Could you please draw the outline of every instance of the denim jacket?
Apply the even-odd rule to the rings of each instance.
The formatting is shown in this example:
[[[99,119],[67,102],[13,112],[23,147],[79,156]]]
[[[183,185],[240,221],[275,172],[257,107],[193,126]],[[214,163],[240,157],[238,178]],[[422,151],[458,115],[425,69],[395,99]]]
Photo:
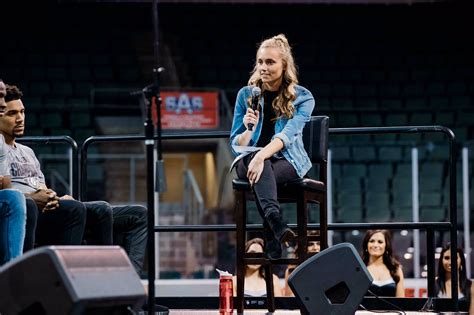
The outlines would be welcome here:
[[[308,172],[312,165],[303,144],[302,133],[304,126],[310,119],[315,103],[314,99],[310,91],[298,84],[295,88],[297,98],[292,102],[295,109],[294,116],[290,119],[282,116],[277,119],[275,123],[275,133],[272,139],[276,137],[282,140],[284,147],[280,152],[292,165],[295,169],[298,175],[302,177]],[[237,140],[239,135],[245,131],[245,126],[243,123],[243,118],[248,108],[247,101],[251,95],[252,86],[245,86],[239,90],[236,101],[230,139],[232,152],[236,157],[238,154],[232,147],[238,144]],[[263,118],[263,109],[264,103],[263,96],[260,100],[261,109],[259,120],[248,146],[255,146],[261,133]]]

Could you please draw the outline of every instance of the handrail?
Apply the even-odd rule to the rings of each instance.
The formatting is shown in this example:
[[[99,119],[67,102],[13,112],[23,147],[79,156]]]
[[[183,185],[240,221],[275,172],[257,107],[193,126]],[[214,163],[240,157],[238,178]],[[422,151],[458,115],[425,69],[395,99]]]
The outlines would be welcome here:
[[[402,133],[408,133],[431,132],[441,132],[445,133],[449,137],[453,139],[455,138],[453,131],[451,129],[444,126],[436,125],[432,126],[402,126],[380,127],[361,127],[339,128],[330,128],[328,133],[337,134],[368,134],[366,133],[375,134]]]
[[[56,180],[65,187],[70,189],[69,184],[64,178],[63,178],[61,173],[55,170],[50,170],[51,176],[51,185],[52,187],[56,187],[55,182],[56,184]]]
[[[71,188],[73,197],[78,199],[80,194],[79,189],[81,185],[81,178],[77,175],[79,175],[79,164],[78,147],[77,143],[74,139],[69,136],[32,136],[28,137],[24,137],[18,138],[15,140],[22,143],[35,143],[39,142],[47,144],[52,143],[66,143],[71,147],[72,151],[72,179],[72,186]]]
[[[82,201],[86,199],[87,184],[87,161],[88,149],[91,144],[98,142],[117,142],[140,141],[146,141],[145,136],[139,135],[122,135],[120,136],[91,136],[84,141],[81,148],[80,171],[80,195]],[[215,131],[213,132],[166,132],[162,133],[162,140],[195,139],[212,139],[229,137],[229,131]],[[159,139],[155,134],[154,139],[155,140]]]
[[[449,142],[449,172],[450,184],[449,195],[450,201],[449,206],[450,222],[451,226],[450,233],[450,240],[451,246],[450,250],[451,258],[451,266],[454,266],[451,270],[451,277],[452,281],[451,286],[453,311],[459,311],[458,298],[458,282],[457,273],[458,271],[456,259],[457,255],[457,217],[456,178],[456,140],[454,132],[449,128],[442,126],[436,125],[434,126],[405,126],[383,127],[338,128],[329,130],[329,134],[376,134],[399,133],[437,132],[441,132],[448,136]],[[432,268],[434,271],[434,260],[428,264],[428,269]],[[429,291],[434,292],[430,290],[430,285],[435,285],[429,281]],[[431,235],[426,239],[432,239]]]
[[[390,223],[328,223],[328,230],[351,230],[358,229],[362,230],[377,229],[389,229],[393,230],[402,229],[418,229],[425,230],[435,228],[439,230],[448,230],[453,226],[448,222],[392,222]],[[212,225],[155,225],[154,232],[207,232],[214,231],[212,232],[235,231],[236,229],[236,224],[214,224]],[[246,230],[251,231],[260,231],[262,228],[262,224],[246,224]],[[308,230],[315,230],[319,229],[320,224],[308,224]],[[298,225],[295,224],[288,224],[289,227],[294,228]]]
[[[446,134],[449,140],[449,170],[450,186],[449,195],[450,201],[449,205],[450,221],[451,262],[452,290],[452,306],[454,311],[459,311],[458,298],[458,292],[457,265],[456,261],[457,253],[457,211],[456,188],[456,140],[453,130],[443,126],[435,125],[433,126],[403,126],[381,127],[362,127],[340,128],[329,128],[329,134],[341,135],[346,134],[378,134],[401,133],[440,132]],[[145,141],[145,136],[94,136],[85,140],[81,149],[81,174],[80,178],[81,186],[81,197],[85,196],[85,183],[87,179],[87,150],[89,145],[94,142],[115,141]],[[197,132],[161,133],[161,140],[178,139],[197,139],[224,138],[229,137],[230,132],[224,131],[212,131],[208,132]],[[157,141],[157,135],[153,138]],[[426,239],[432,239],[431,236]],[[430,263],[428,267],[433,266]],[[382,224],[379,226],[386,226]]]
[[[184,186],[184,192],[182,200],[182,206],[184,210],[185,223],[195,225],[201,223],[204,215],[204,200],[199,187],[193,173],[191,169],[186,169],[183,174]],[[198,259],[202,259],[202,235],[191,234],[191,241],[193,246],[196,250],[197,255]]]
[[[388,229],[390,230],[405,229],[415,230],[413,229],[426,230],[427,236],[426,240],[427,246],[427,279],[428,297],[435,297],[435,261],[434,230],[448,230],[453,227],[451,223],[447,222],[393,222],[391,223],[328,223],[328,230],[351,230],[358,229],[362,230],[377,229]],[[219,225],[155,225],[154,232],[231,232],[236,231],[236,224],[221,224]],[[263,227],[262,224],[246,224],[246,231],[261,231]],[[320,224],[308,224],[308,230],[314,230],[319,229]],[[289,227],[296,228],[296,224],[289,224]]]
[[[186,219],[188,219],[195,224],[195,219],[202,219],[201,217],[203,213],[204,209],[204,199],[202,195],[196,180],[192,171],[188,169],[184,171],[183,177],[184,179],[185,192],[183,200],[183,208],[185,209]],[[197,208],[198,214],[196,217],[193,212],[194,208],[193,210],[192,200],[190,199],[195,199],[197,203],[198,209]],[[187,213],[188,210],[190,210],[191,214]],[[188,187],[188,189],[185,188]]]

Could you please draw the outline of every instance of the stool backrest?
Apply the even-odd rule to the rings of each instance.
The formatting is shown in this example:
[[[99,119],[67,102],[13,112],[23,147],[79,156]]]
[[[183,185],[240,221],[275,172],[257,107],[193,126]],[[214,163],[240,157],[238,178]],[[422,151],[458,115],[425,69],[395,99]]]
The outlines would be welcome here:
[[[328,141],[329,133],[328,135],[329,125],[329,116],[311,116],[310,122],[307,122],[303,130],[303,140],[307,153],[313,164],[314,163],[322,164],[327,162],[328,154]]]

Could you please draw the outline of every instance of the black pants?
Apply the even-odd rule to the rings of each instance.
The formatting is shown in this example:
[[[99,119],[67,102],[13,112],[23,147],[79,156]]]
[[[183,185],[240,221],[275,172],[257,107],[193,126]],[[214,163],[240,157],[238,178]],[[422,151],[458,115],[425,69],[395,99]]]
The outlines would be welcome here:
[[[85,206],[87,211],[86,232],[85,238],[86,238],[87,245],[113,245],[113,225],[114,221],[112,207],[111,209],[110,204],[104,201],[92,201],[90,202],[82,202]]]
[[[80,245],[82,241],[83,237],[86,219],[86,210],[84,206],[81,202],[74,200],[60,200],[58,209],[42,212],[37,206],[34,200],[26,197],[27,214],[27,218],[24,251],[29,250],[33,248],[36,242],[39,245]]]
[[[262,173],[258,182],[254,184],[253,188],[258,209],[262,218],[266,218],[270,213],[279,212],[280,210],[280,206],[277,200],[277,184],[287,182],[298,178],[296,171],[292,165],[284,158],[277,159],[273,157],[264,161],[264,167]],[[239,178],[246,179],[247,177],[248,166],[254,155],[250,154],[239,162],[237,166],[237,174]]]
[[[28,204],[35,202],[30,198],[26,198],[26,204],[27,208],[26,215],[26,219],[25,236],[23,250],[25,252],[30,250],[34,248],[36,238],[35,237],[39,212],[36,205]]]
[[[87,228],[90,232],[91,239],[87,239],[88,244],[109,245],[118,245],[124,248],[128,255],[136,271],[140,274],[142,269],[146,250],[147,232],[147,211],[145,207],[138,205],[112,206],[107,202],[103,201],[93,201],[89,202],[83,202],[87,209],[88,217]]]

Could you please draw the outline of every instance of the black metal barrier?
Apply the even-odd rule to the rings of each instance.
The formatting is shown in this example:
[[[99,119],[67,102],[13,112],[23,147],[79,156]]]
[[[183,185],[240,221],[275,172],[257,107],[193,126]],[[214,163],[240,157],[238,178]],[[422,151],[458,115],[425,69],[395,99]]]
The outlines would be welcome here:
[[[443,126],[395,126],[393,127],[368,127],[346,128],[329,128],[329,135],[366,134],[387,134],[426,133],[443,133],[449,138],[449,176],[450,180],[449,199],[449,222],[428,222],[386,223],[349,223],[329,224],[328,229],[333,230],[366,229],[421,229],[427,231],[428,296],[433,298],[435,291],[435,285],[434,230],[450,230],[452,278],[451,289],[452,294],[451,303],[451,311],[459,311],[458,299],[457,256],[457,211],[456,188],[456,143],[455,136],[452,130]],[[81,150],[81,161],[80,192],[81,200],[86,199],[87,167],[87,151],[90,144],[98,142],[118,142],[145,141],[145,136],[94,136],[87,139],[83,144]],[[154,232],[194,232],[217,231],[235,231],[235,225],[197,225],[155,226]],[[231,133],[225,131],[221,132],[194,132],[162,133],[161,140],[228,138]],[[248,225],[250,229],[258,229],[262,225]],[[309,225],[310,229],[315,229],[319,225]],[[154,251],[150,251],[150,253],[154,255]]]
[[[435,251],[434,232],[442,230],[450,230],[452,226],[449,222],[393,222],[389,223],[332,223],[328,224],[328,229],[341,231],[348,230],[364,230],[377,229],[400,230],[426,230],[427,238],[426,237],[427,247],[427,265],[428,297],[435,297]],[[224,224],[222,225],[183,225],[161,226],[155,226],[154,232],[209,232],[236,231],[236,224]],[[260,224],[247,224],[247,231],[261,231],[264,227]],[[308,230],[319,230],[319,224],[308,224]],[[290,227],[295,228],[297,224],[289,224]]]
[[[81,169],[80,180],[81,184],[80,195],[82,200],[86,200],[87,184],[87,150],[92,143],[103,142],[131,142],[146,141],[145,136],[132,135],[124,136],[93,136],[86,139],[81,148],[81,161],[80,159]],[[170,133],[162,133],[162,140],[195,139],[212,139],[229,137],[229,131],[223,131],[221,132],[192,132]],[[157,138],[155,135],[155,141]]]
[[[68,145],[72,150],[72,183],[73,183],[71,191],[72,196],[76,199],[80,198],[79,197],[79,193],[80,181],[78,169],[79,165],[79,161],[78,148],[77,142],[72,138],[68,136],[34,136],[30,137],[25,137],[17,138],[16,141],[23,143],[42,143],[46,144],[53,143],[64,143]]]

